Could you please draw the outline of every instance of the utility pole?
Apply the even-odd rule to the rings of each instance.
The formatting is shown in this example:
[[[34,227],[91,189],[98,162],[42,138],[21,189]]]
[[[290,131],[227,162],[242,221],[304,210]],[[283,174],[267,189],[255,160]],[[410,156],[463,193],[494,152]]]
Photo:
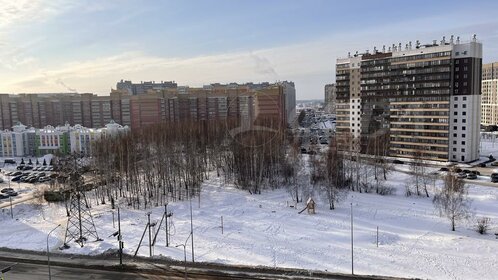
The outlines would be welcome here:
[[[49,242],[49,238],[50,234],[54,231],[59,227],[62,225],[60,223],[58,226],[51,230],[47,236],[47,260],[49,276],[49,280],[51,280],[51,274],[50,259],[50,255]]]
[[[121,233],[120,220],[120,209],[119,206],[117,210],[118,212],[118,236],[119,250],[120,266],[122,266],[123,265],[122,256],[123,245]]]
[[[191,233],[190,231],[191,238],[191,242],[192,258],[192,262],[196,262],[194,260],[194,241],[193,224],[193,217],[192,206],[191,195],[190,195],[188,187],[187,188],[187,196],[189,197],[190,205],[190,210],[191,228]]]
[[[12,202],[12,198],[13,197],[9,196],[10,202],[10,207],[11,217],[13,220],[13,211]]]
[[[353,276],[354,274],[354,253],[353,248],[354,250],[353,231],[353,205],[351,202],[351,266]]]
[[[148,219],[148,223],[149,239],[149,249],[150,257],[152,257],[152,244],[151,231],[151,227],[150,218],[151,212],[149,212],[147,213]]]
[[[170,246],[169,245],[168,227],[168,216],[167,207],[168,203],[166,203],[165,206],[165,226],[166,242],[166,247]],[[159,229],[158,230],[159,232]]]

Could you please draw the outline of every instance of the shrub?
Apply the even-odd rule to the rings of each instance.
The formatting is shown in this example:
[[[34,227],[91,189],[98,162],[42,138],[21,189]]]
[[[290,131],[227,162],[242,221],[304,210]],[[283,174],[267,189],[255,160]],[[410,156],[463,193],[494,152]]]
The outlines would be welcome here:
[[[477,219],[476,231],[481,234],[486,234],[488,229],[489,229],[490,220],[491,219],[487,217],[483,217]]]
[[[43,195],[45,200],[48,202],[59,202],[66,201],[68,198],[69,200],[69,193],[68,191],[58,190],[52,191],[54,190],[46,190]]]

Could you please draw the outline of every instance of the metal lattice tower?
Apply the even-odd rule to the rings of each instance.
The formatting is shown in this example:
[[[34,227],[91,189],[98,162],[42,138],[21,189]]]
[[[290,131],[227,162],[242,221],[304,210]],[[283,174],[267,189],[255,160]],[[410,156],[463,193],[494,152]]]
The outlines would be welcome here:
[[[82,189],[83,183],[83,179],[76,157],[63,160],[59,160],[60,165],[59,168],[61,174],[64,174],[66,184],[69,189],[70,195],[70,199],[68,213],[68,217],[64,244],[61,249],[69,248],[69,242],[73,241],[77,243],[82,247],[88,239],[93,238],[97,241],[103,241],[99,238],[90,209],[88,205],[84,191]]]

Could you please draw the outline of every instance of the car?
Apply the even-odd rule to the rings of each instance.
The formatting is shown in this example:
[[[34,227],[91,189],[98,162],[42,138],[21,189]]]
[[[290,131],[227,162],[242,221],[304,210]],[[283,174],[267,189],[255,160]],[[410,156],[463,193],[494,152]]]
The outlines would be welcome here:
[[[462,173],[463,170],[460,168],[456,168],[455,171],[457,173]]]
[[[10,188],[3,188],[0,192],[2,193],[6,193],[10,191],[14,191],[14,189]]]
[[[12,191],[7,192],[6,194],[10,196],[14,197],[18,195],[18,193],[12,190]]]
[[[466,169],[461,172],[465,173],[467,174],[472,172],[471,171],[467,169]]]
[[[491,177],[491,182],[495,183],[498,182],[498,173],[492,173],[490,177]]]
[[[496,166],[494,167],[498,166],[498,161],[494,161],[496,162],[492,162],[491,165],[492,166]]]
[[[457,174],[457,178],[464,179],[468,176],[466,175],[468,174],[461,172]]]
[[[13,173],[12,176],[18,176],[24,173],[20,171],[17,171]]]
[[[404,164],[404,162],[400,160],[396,160],[398,159],[392,161],[394,162],[392,163],[397,164]]]
[[[479,163],[478,166],[479,167],[483,168],[487,166],[486,165],[485,163]]]
[[[4,164],[16,164],[15,160],[13,159],[5,159],[4,162]]]
[[[472,180],[477,179],[477,175],[474,173],[470,173],[468,174],[467,174],[466,178]]]
[[[473,170],[470,172],[476,175],[481,175],[479,171],[475,170]]]
[[[10,195],[2,193],[0,193],[0,199],[5,199],[10,197]]]
[[[16,176],[10,181],[15,182],[19,182],[20,181],[22,176],[20,175]]]
[[[446,167],[442,167],[438,170],[441,171],[447,172],[450,170]]]
[[[7,176],[13,176],[11,175],[15,172],[8,172],[4,174]]]

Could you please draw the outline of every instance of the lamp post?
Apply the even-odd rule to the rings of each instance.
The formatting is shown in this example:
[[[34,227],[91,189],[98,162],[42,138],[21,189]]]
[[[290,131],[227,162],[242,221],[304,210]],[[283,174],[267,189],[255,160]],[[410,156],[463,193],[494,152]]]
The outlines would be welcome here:
[[[175,246],[175,247],[179,247],[182,246],[184,250],[184,259],[185,271],[184,276],[185,274],[185,280],[187,280],[187,266],[186,249],[186,245],[188,241],[188,239],[193,235],[190,233],[186,240],[184,244],[180,244]]]
[[[61,224],[58,225],[58,226],[51,230],[47,236],[47,252],[48,268],[49,276],[49,280],[51,280],[51,276],[50,259],[49,242],[49,237],[51,233],[61,226]]]

